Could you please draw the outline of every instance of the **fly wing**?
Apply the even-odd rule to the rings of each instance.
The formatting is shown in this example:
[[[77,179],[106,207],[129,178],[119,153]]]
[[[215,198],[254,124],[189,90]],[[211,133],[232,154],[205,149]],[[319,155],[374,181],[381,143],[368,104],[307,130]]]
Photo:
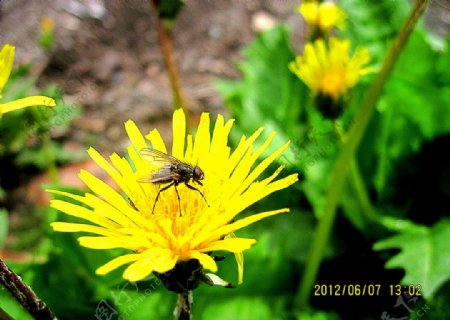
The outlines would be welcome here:
[[[181,161],[172,156],[158,150],[151,148],[144,148],[140,150],[140,154],[142,158],[152,163],[157,166],[162,167],[169,166],[172,164],[179,164]]]
[[[142,183],[148,183],[161,184],[168,183],[172,181],[173,181],[173,173],[170,167],[169,166],[165,166],[161,168],[150,172],[138,179],[137,182]]]

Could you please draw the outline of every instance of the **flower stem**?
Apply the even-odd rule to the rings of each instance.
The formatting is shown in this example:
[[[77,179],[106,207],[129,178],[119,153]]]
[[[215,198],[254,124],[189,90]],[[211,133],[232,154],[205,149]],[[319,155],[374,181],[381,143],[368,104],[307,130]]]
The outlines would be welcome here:
[[[187,108],[186,100],[181,87],[179,78],[179,74],[175,63],[173,57],[173,50],[171,30],[165,25],[163,19],[157,13],[157,29],[159,36],[160,45],[163,56],[164,62],[168,75],[171,86],[174,110],[180,108],[182,108],[186,116],[187,124],[190,124],[190,114]],[[151,0],[156,10],[158,10],[158,0]]]
[[[43,151],[45,155],[49,167],[50,181],[54,184],[55,184],[59,182],[59,177],[55,159],[54,153],[53,153],[49,135],[51,133],[47,132],[42,141],[43,145]]]
[[[178,320],[191,320],[191,313],[192,295],[192,291],[188,291],[186,292],[180,293],[178,294],[178,298],[176,310],[176,315]]]
[[[368,194],[365,185],[362,175],[357,162],[357,160],[354,156],[351,166],[351,171],[350,182],[354,191],[355,191],[358,198],[359,204],[366,219],[372,221],[370,222],[375,222],[379,221],[379,217],[375,209],[372,205]],[[334,127],[336,135],[340,138],[341,145],[348,137],[346,133],[338,123],[335,123]]]
[[[22,281],[20,277],[7,267],[5,263],[0,259],[0,284],[4,286],[11,294],[29,313],[34,319],[41,320],[56,320],[57,318],[53,313],[46,305],[43,301],[38,298],[31,288]]]
[[[356,152],[374,111],[376,103],[382,92],[384,85],[388,79],[399,56],[402,51],[413,28],[426,7],[428,0],[416,0],[414,6],[391,46],[384,60],[381,70],[363,97],[362,101],[348,134],[348,138],[343,144],[334,168],[326,197],[325,204],[313,237],[312,245],[303,276],[299,285],[299,291],[295,299],[296,305],[299,309],[306,309],[309,303],[310,294],[317,276],[324,252],[336,214],[336,209],[340,199],[350,166],[353,162]]]
[[[379,217],[375,209],[372,205],[368,194],[360,171],[357,162],[354,158],[351,164],[351,182],[356,193],[358,197],[359,202],[362,209],[362,213],[364,214],[366,219],[370,220],[370,222],[378,222],[380,218]]]

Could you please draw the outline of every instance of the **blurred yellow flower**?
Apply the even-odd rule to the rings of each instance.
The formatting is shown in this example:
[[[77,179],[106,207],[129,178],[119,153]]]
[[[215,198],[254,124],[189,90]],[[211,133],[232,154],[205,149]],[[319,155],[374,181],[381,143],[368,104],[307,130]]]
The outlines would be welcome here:
[[[330,30],[335,27],[343,28],[344,26],[346,15],[339,7],[336,3],[330,2],[307,1],[303,1],[298,9],[299,13],[302,15],[312,31],[313,35],[315,33],[322,35],[329,33]]]
[[[357,48],[351,58],[349,54],[351,43],[347,40],[342,40],[334,38],[329,38],[328,47],[323,39],[319,39],[312,43],[306,43],[303,56],[297,56],[295,61],[291,62],[289,65],[290,70],[294,73],[308,86],[315,96],[320,95],[330,97],[336,101],[347,93],[349,89],[355,86],[359,81],[361,76],[371,72],[371,68],[364,68],[370,60],[370,56],[368,50],[364,48]]]
[[[53,32],[55,23],[54,22],[52,18],[48,16],[46,16],[42,18],[40,22],[40,29],[41,33],[46,33]]]
[[[134,122],[130,120],[125,123],[125,128],[132,144],[127,148],[128,157],[111,154],[109,162],[91,147],[88,152],[92,159],[111,176],[126,196],[125,198],[110,186],[83,169],[79,176],[93,193],[87,193],[83,196],[54,190],[49,191],[57,195],[68,197],[71,201],[51,200],[51,206],[67,214],[85,220],[90,223],[75,223],[55,222],[51,224],[54,231],[67,232],[87,232],[97,235],[79,237],[80,246],[96,249],[126,248],[133,252],[116,258],[97,269],[96,274],[105,274],[123,265],[132,263],[124,270],[123,277],[130,281],[137,281],[145,278],[153,272],[160,274],[172,270],[177,264],[196,259],[204,268],[216,273],[218,266],[209,253],[216,251],[226,251],[234,253],[238,264],[239,283],[243,279],[243,251],[249,249],[257,240],[236,237],[233,232],[264,218],[288,211],[287,208],[259,213],[239,219],[238,215],[251,205],[274,192],[286,188],[298,180],[297,173],[275,180],[284,167],[280,167],[270,176],[257,182],[262,172],[289,146],[288,142],[254,167],[256,160],[269,145],[275,133],[270,135],[260,148],[254,150],[253,144],[263,130],[262,128],[248,138],[242,137],[236,149],[232,152],[228,144],[228,137],[234,120],[225,121],[222,115],[218,115],[211,135],[210,130],[210,116],[206,113],[202,114],[195,139],[190,134],[186,135],[186,124],[184,112],[180,109],[173,114],[173,142],[171,154],[181,161],[199,166],[204,172],[203,186],[198,189],[204,194],[207,204],[199,192],[190,189],[181,183],[177,187],[180,201],[174,187],[161,192],[153,213],[152,208],[161,186],[150,183],[141,183],[140,179],[156,169],[156,165],[141,157],[141,150],[149,146]],[[157,130],[152,130],[145,138],[150,141],[152,148],[167,153],[167,148]]]
[[[0,103],[0,116],[5,113],[16,110],[31,106],[43,105],[46,106],[56,106],[55,101],[51,98],[44,96],[32,96],[5,103]],[[8,80],[13,66],[14,59],[15,47],[11,45],[7,44],[3,46],[0,52],[0,102],[2,98],[2,91]]]

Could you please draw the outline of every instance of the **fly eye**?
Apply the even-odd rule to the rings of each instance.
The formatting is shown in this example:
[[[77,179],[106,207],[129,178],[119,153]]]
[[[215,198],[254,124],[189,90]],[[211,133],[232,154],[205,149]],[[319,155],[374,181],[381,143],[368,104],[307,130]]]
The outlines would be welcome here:
[[[204,178],[204,174],[202,170],[197,166],[194,169],[194,178],[197,180],[203,180]]]

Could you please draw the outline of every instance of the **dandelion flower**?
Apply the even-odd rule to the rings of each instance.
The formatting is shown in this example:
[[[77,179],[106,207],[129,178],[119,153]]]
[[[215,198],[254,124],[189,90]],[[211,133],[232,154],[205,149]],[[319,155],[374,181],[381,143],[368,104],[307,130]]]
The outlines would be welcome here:
[[[311,43],[305,45],[303,56],[297,56],[296,60],[289,64],[289,69],[299,77],[309,88],[315,97],[333,103],[339,102],[348,92],[352,88],[357,84],[362,76],[368,74],[372,69],[365,67],[371,59],[368,50],[364,48],[357,48],[351,57],[349,54],[351,44],[349,40],[342,40],[334,38],[329,38],[328,46],[323,39],[319,39]]]
[[[242,252],[250,248],[256,240],[234,236],[234,232],[261,219],[288,211],[286,208],[258,213],[244,218],[239,218],[239,214],[251,205],[272,193],[285,188],[297,181],[297,173],[277,180],[283,166],[267,178],[257,181],[262,172],[288,147],[288,142],[258,164],[254,165],[258,158],[269,145],[274,135],[270,135],[260,148],[254,150],[253,144],[262,132],[262,128],[248,138],[243,136],[234,152],[228,145],[228,137],[234,120],[225,121],[221,114],[217,118],[211,135],[210,130],[210,116],[206,113],[202,114],[195,138],[186,132],[185,116],[181,108],[173,114],[173,143],[171,152],[168,151],[158,131],[154,130],[144,137],[132,120],[127,121],[124,126],[132,144],[127,149],[128,157],[112,154],[107,162],[93,147],[87,150],[92,159],[112,177],[126,197],[87,171],[82,170],[79,175],[92,192],[81,196],[65,192],[50,190],[54,194],[67,197],[72,201],[52,200],[51,206],[69,215],[86,220],[88,223],[53,222],[52,229],[62,232],[88,232],[95,236],[83,236],[78,239],[81,246],[94,249],[126,248],[131,252],[115,258],[97,269],[96,274],[105,274],[123,265],[129,264],[123,274],[124,279],[135,281],[143,279],[153,273],[160,275],[169,271],[184,263],[190,264],[194,261],[201,268],[216,272],[218,268],[215,260],[210,254],[216,251],[227,251],[235,254],[238,265],[239,282],[242,282],[243,262]],[[203,186],[198,186],[204,196],[182,184],[161,192],[153,212],[154,201],[161,186],[150,183],[141,183],[141,178],[154,170],[156,165],[142,158],[140,150],[150,147],[172,156],[182,161],[200,167],[204,173]]]
[[[55,101],[49,97],[43,96],[32,96],[5,103],[0,103],[0,116],[5,113],[16,110],[31,106],[43,105],[46,106],[55,106]],[[2,98],[2,91],[8,80],[13,66],[14,59],[15,47],[11,45],[7,44],[3,46],[0,52],[0,102]]]
[[[330,2],[322,2],[320,3],[316,1],[303,1],[298,9],[299,13],[303,16],[306,22],[310,28],[314,39],[322,37],[330,32],[331,29],[335,27],[343,28],[346,16],[346,15],[339,7],[336,3]]]

